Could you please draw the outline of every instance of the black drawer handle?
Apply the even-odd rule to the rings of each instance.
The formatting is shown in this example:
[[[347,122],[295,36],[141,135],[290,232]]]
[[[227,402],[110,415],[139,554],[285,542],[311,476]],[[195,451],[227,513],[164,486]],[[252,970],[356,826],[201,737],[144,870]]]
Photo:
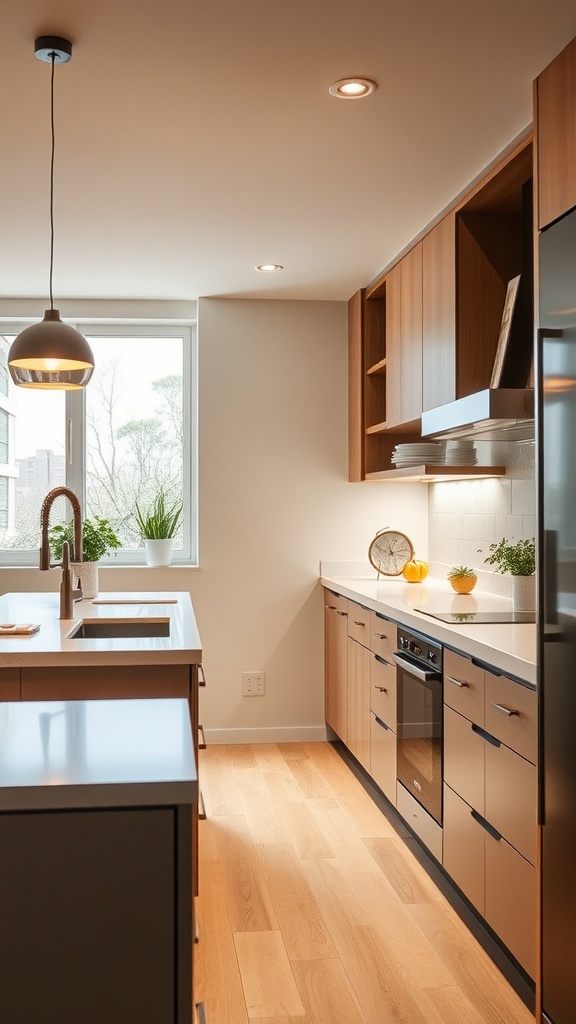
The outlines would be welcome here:
[[[387,666],[392,666],[392,663],[384,658],[378,655],[374,655],[376,661],[381,664]]]
[[[200,723],[198,726],[198,748],[203,750],[207,748],[203,727]]]
[[[389,639],[388,635],[382,633],[374,632],[374,636],[378,639],[382,640],[386,640]]]
[[[498,703],[492,702],[490,706],[499,712],[504,714],[509,717],[514,716],[519,716],[519,710],[511,709],[504,705]]]
[[[358,620],[353,620],[354,625],[358,626],[362,626],[364,628],[366,627],[366,623],[362,621]]]
[[[379,725],[387,731],[390,731],[390,727],[378,717],[379,716],[374,715],[375,720],[378,725]]]
[[[459,688],[469,688],[469,684],[467,682],[463,681],[451,676],[446,677],[446,681],[451,683]]]
[[[346,611],[338,610],[340,609],[335,609],[338,615],[345,617],[347,617],[348,613]]]
[[[492,826],[488,823],[489,822],[474,810],[472,808],[470,812],[474,820],[493,838],[499,842],[502,838],[501,834]]]
[[[373,685],[373,686],[378,692],[387,694],[388,693],[388,689],[384,687],[374,684]]]
[[[206,679],[204,669],[202,664],[198,664],[198,684],[201,688],[206,686]]]
[[[501,742],[485,730],[480,727],[474,723],[471,723],[471,730],[475,733],[481,738],[492,745],[498,748],[501,746]]]

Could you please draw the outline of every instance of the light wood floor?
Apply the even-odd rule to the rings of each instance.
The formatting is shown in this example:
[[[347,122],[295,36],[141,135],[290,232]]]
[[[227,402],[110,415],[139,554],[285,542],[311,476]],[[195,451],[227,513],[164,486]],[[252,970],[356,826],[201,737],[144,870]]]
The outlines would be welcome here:
[[[340,1024],[535,1024],[533,1018],[342,760],[328,743],[208,747],[201,755],[200,770],[208,820],[200,822],[200,895],[195,903],[200,940],[195,947],[195,999],[205,1003],[208,1024]]]

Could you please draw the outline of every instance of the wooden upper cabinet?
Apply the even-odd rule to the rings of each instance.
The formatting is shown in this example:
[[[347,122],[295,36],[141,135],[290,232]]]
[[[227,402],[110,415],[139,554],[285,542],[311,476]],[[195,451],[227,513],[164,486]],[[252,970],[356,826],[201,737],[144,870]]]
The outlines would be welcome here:
[[[360,290],[351,297],[348,303],[348,440],[349,462],[349,481],[354,482],[362,481],[364,475],[364,403],[363,388],[364,384],[363,363],[363,314],[364,292]]]
[[[386,279],[386,338],[387,360],[386,390],[387,428],[407,425],[420,419],[422,408],[422,242],[418,242],[392,269]]]
[[[565,48],[538,77],[535,88],[535,116],[537,145],[539,228],[543,228],[576,206],[576,37]]]
[[[455,400],[456,361],[456,215],[452,211],[438,223],[422,240],[422,406],[423,412]]]

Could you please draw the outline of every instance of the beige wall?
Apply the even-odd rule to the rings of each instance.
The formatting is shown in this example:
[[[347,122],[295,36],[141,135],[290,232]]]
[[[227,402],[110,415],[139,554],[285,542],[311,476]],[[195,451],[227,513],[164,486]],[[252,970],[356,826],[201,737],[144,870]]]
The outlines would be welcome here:
[[[101,569],[100,590],[190,590],[204,646],[204,660],[209,686],[202,696],[202,719],[210,741],[228,741],[317,738],[323,735],[323,625],[322,592],[317,582],[320,560],[366,560],[368,544],[377,530],[389,525],[407,531],[424,558],[427,548],[427,487],[420,485],[349,484],[347,480],[347,328],[345,303],[205,299],[199,301],[200,569]],[[23,570],[1,570],[1,591],[57,589],[57,574]],[[241,697],[241,672],[248,670],[265,670],[267,691],[265,697]]]

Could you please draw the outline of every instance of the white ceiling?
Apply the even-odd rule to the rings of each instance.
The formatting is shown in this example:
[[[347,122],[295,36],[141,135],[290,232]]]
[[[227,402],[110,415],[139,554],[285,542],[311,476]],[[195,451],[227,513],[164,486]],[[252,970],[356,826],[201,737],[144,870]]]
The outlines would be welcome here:
[[[0,18],[3,51],[0,72],[2,163],[0,198],[0,298],[42,297],[40,312],[48,290],[49,66],[34,59],[34,38],[42,34],[59,34],[74,41],[73,61],[56,69],[56,201],[55,297],[187,300],[209,295],[306,299],[345,299],[374,276],[531,121],[532,79],[576,33],[575,0],[286,0],[54,0],[4,4]],[[364,101],[342,101],[329,96],[328,87],[337,78],[360,74],[377,80],[379,90]],[[286,270],[273,276],[255,273],[260,262],[281,262]]]

